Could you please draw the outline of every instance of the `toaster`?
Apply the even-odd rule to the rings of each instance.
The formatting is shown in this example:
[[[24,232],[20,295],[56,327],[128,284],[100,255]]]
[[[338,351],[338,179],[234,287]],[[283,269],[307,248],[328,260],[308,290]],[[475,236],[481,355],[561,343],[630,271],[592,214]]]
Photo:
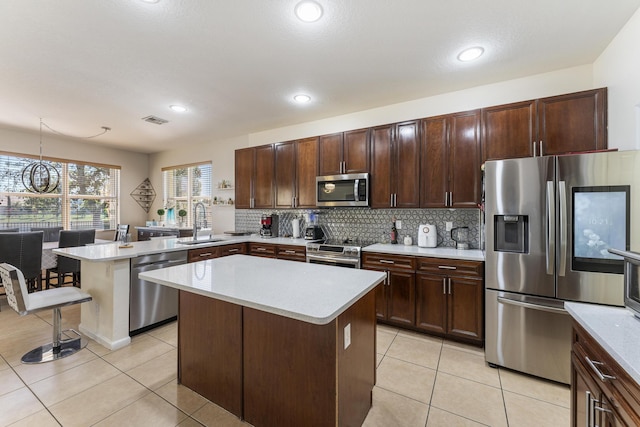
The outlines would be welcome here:
[[[420,247],[435,248],[437,245],[437,229],[435,225],[427,224],[420,224],[418,231],[418,246]]]

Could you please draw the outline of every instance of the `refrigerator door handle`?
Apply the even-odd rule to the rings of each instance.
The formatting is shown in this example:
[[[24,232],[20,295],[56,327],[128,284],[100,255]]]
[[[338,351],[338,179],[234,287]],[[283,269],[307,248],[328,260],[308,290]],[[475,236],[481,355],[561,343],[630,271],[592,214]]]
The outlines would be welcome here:
[[[499,296],[497,299],[499,303],[511,305],[531,309],[548,312],[568,315],[567,311],[563,309],[550,306],[543,305],[530,303],[511,299]]]
[[[567,225],[567,200],[566,185],[565,181],[559,181],[558,184],[559,197],[558,195],[560,222],[559,226],[560,254],[559,267],[558,276],[565,276],[567,260],[567,232],[568,234]]]
[[[548,275],[554,275],[555,247],[555,203],[554,186],[553,181],[547,181],[547,209],[546,216],[547,214],[546,222],[547,226],[546,235],[546,271]]]

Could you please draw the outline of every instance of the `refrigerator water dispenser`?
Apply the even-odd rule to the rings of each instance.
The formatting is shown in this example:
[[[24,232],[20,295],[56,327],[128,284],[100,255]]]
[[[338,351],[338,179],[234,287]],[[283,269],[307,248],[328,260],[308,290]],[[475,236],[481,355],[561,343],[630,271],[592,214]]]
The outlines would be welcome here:
[[[494,243],[495,245],[494,250],[500,252],[527,253],[529,249],[528,240],[529,231],[528,228],[528,215],[494,215]]]

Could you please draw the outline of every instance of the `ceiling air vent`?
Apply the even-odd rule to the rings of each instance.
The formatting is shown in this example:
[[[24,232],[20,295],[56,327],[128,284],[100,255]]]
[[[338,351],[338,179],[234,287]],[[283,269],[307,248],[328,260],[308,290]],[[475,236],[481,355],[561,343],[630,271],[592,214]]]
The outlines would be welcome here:
[[[168,120],[163,119],[156,116],[151,115],[141,119],[144,120],[144,121],[155,124],[160,125],[167,123],[168,123]]]

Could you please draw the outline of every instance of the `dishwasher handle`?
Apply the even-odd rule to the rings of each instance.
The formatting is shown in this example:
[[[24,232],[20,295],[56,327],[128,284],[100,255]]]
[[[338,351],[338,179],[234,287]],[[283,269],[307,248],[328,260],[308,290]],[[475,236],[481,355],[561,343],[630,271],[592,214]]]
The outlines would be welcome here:
[[[145,269],[149,267],[153,267],[157,269],[171,266],[176,265],[181,265],[186,263],[182,260],[164,260],[162,261],[157,261],[133,265],[132,269]]]

